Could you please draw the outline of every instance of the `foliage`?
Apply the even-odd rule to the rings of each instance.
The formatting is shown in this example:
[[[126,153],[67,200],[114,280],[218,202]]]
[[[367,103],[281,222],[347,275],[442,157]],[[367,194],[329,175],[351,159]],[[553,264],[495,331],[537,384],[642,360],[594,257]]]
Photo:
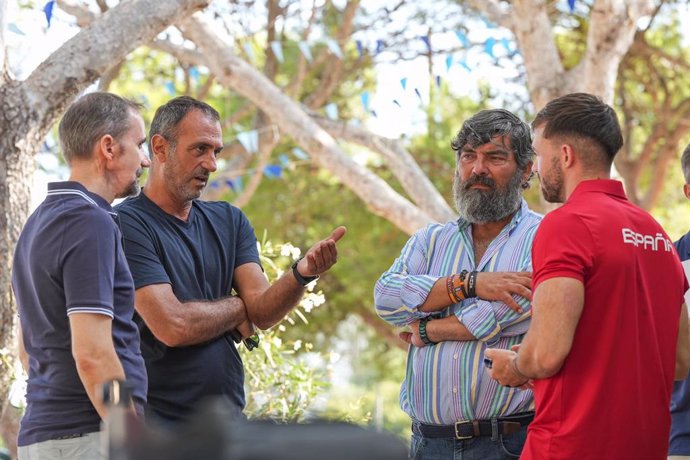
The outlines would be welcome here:
[[[324,391],[329,386],[325,380],[324,364],[328,364],[330,357],[325,353],[315,352],[311,343],[300,339],[286,340],[282,338],[284,331],[300,322],[308,324],[307,317],[313,309],[322,305],[326,301],[321,291],[313,291],[316,283],[312,283],[298,305],[280,325],[261,334],[259,347],[250,353],[242,347],[245,365],[247,404],[245,412],[249,418],[269,418],[283,422],[296,422],[302,419],[315,396]],[[299,256],[300,251],[289,243],[275,244],[267,240],[265,232],[263,240],[259,245],[261,261],[268,279],[271,282],[281,277],[293,259]],[[321,364],[322,368],[316,368],[315,362]]]

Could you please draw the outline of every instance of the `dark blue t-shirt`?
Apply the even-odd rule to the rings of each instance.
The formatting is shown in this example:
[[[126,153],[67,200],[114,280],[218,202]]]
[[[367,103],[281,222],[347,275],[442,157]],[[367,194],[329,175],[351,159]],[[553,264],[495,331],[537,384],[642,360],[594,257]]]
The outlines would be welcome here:
[[[107,315],[113,318],[112,327],[113,342],[128,381],[132,385],[134,402],[141,411],[145,403],[147,383],[144,362],[140,352],[138,330],[132,318],[134,310],[134,290],[132,278],[122,248],[122,236],[115,221],[116,215],[110,205],[100,196],[89,192],[80,184],[74,181],[48,184],[48,196],[28,219],[19,238],[14,256],[12,283],[17,302],[24,343],[29,359],[27,390],[27,406],[20,428],[18,444],[22,446],[77,433],[92,433],[100,430],[100,417],[91,403],[79,377],[72,354],[69,315],[87,313]]]
[[[685,380],[674,382],[674,388],[671,401],[671,413],[672,421],[670,437],[669,455],[687,456],[690,455],[690,373]],[[683,261],[690,259],[690,232],[678,240],[675,244],[678,253],[682,262]],[[681,323],[681,327],[687,327]]]
[[[117,205],[122,231],[125,238],[125,251],[134,280],[136,289],[155,284],[168,283],[180,302],[195,300],[216,300],[230,295],[233,288],[233,274],[236,267],[248,263],[260,263],[254,231],[243,212],[225,202],[193,201],[187,222],[168,214],[142,193]],[[223,396],[239,414],[245,406],[243,367],[240,356],[231,337],[224,335],[199,345],[180,347],[168,347],[156,339],[140,317],[136,316],[140,328],[142,347],[149,377],[148,412],[169,421],[182,420],[195,410],[199,401],[210,396]]]

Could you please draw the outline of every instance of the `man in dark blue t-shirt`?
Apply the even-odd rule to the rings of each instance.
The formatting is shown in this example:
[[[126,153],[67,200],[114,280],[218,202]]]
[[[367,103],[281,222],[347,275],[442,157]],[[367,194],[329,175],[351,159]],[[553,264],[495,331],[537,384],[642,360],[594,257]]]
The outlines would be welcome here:
[[[341,226],[326,239],[313,246],[302,259],[295,262],[293,269],[270,286],[262,272],[253,229],[242,211],[224,202],[206,202],[198,199],[212,172],[216,170],[216,157],[223,147],[218,112],[209,105],[189,97],[178,97],[160,107],[154,116],[149,135],[149,143],[152,160],[150,175],[142,193],[118,206],[125,243],[125,250],[136,288],[136,305],[144,356],[149,376],[148,413],[167,422],[183,420],[194,410],[197,403],[207,397],[223,397],[239,417],[245,404],[243,366],[231,336],[247,337],[253,334],[254,326],[265,329],[279,322],[297,303],[304,293],[304,287],[336,262],[337,254],[336,243],[346,231]]]
[[[684,458],[690,459],[690,374],[685,380],[674,382],[674,388],[671,401],[671,414],[672,420],[670,436],[669,454],[669,458],[679,459]],[[685,149],[681,157],[681,165],[683,174],[685,179],[684,193],[690,200],[690,144]],[[682,261],[690,260],[690,231],[675,243],[677,251]]]
[[[53,459],[90,460],[105,457],[100,448],[100,424],[108,413],[97,391],[100,384],[116,379],[129,381],[133,394],[133,409],[143,416],[147,383],[144,361],[140,352],[138,330],[133,320],[134,304],[134,285],[122,248],[122,238],[111,203],[116,198],[138,193],[138,178],[149,161],[142,149],[146,138],[139,105],[108,93],[91,93],[77,100],[65,113],[59,127],[59,136],[64,156],[71,169],[70,181],[49,184],[47,197],[28,219],[19,238],[14,257],[12,281],[20,319],[19,347],[23,365],[28,374],[26,408],[18,436],[19,459]]]

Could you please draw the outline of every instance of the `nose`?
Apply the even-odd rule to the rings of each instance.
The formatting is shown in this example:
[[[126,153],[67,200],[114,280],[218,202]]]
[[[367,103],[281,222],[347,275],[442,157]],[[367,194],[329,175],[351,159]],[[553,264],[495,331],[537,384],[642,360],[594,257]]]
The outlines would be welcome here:
[[[487,164],[483,156],[484,155],[478,155],[474,161],[472,170],[475,175],[488,175],[488,169]]]
[[[215,152],[211,150],[204,158],[202,165],[207,171],[211,172],[215,172],[217,169],[217,160]]]
[[[147,154],[143,153],[141,159],[141,167],[146,168],[150,167],[151,163],[151,161],[148,156]]]

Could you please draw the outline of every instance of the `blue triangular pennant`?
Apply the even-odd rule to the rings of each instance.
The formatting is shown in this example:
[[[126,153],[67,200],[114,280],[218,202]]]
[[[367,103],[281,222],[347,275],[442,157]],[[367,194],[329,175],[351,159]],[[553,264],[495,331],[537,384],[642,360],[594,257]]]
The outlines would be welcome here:
[[[7,27],[8,30],[18,35],[26,36],[26,34],[14,23],[9,23]]]
[[[292,150],[293,155],[297,158],[301,160],[307,160],[309,157],[306,152],[305,152],[300,148],[295,146]]]
[[[279,165],[266,165],[263,172],[266,177],[271,178],[280,178],[282,175],[282,167]]]
[[[272,41],[270,44],[273,53],[276,58],[280,63],[284,63],[284,57],[283,53],[282,44],[280,41]]]
[[[43,9],[44,12],[47,20],[48,29],[50,26],[53,13],[53,9],[55,2],[55,0],[49,0],[45,5]]]
[[[356,40],[355,42],[357,49],[358,53],[358,57],[361,59],[364,53],[364,50],[363,45],[361,40]]]
[[[369,110],[369,93],[368,91],[364,91],[360,96],[362,105],[363,105],[365,112],[368,112]]]

